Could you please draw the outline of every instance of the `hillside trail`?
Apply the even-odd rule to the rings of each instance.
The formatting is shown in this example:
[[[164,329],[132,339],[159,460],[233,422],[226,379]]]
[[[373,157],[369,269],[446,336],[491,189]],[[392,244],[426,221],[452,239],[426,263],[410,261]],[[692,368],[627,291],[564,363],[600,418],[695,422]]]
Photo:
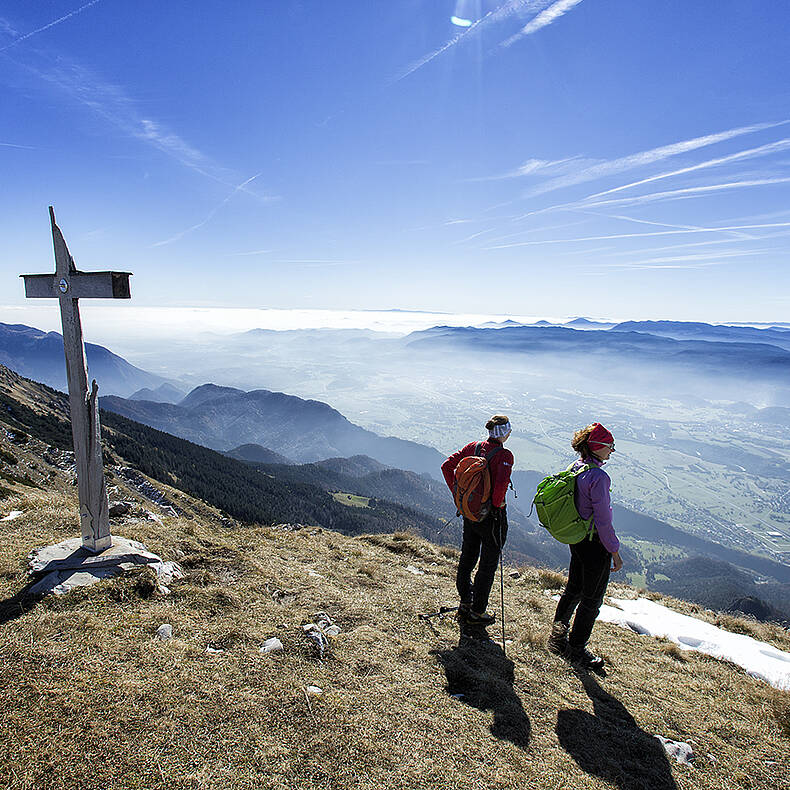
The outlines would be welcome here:
[[[678,788],[700,790],[789,788],[790,698],[731,665],[604,622],[596,624],[593,647],[607,659],[607,677],[580,674],[544,648],[555,605],[551,597],[565,581],[560,574],[527,566],[504,572],[507,656],[496,642],[499,623],[470,640],[450,616],[428,624],[417,616],[455,602],[456,549],[432,544],[407,531],[353,537],[311,526],[238,524],[208,504],[157,481],[155,488],[179,509],[179,515],[160,509],[156,520],[132,515],[154,504],[116,475],[117,497],[135,503],[132,514],[113,521],[113,532],[142,542],[163,558],[181,563],[187,577],[160,596],[146,567],[59,598],[24,600],[28,551],[80,533],[71,471],[46,462],[44,441],[12,446],[1,431],[0,445],[18,460],[0,498],[1,513],[22,512],[15,519],[0,521],[0,733],[0,777],[8,788],[246,788],[453,788]],[[322,659],[304,628],[325,613],[337,628]],[[690,766],[668,759],[655,736],[691,743],[697,756]],[[783,630],[732,618],[734,626],[757,632],[785,651],[790,641]],[[664,604],[712,623],[716,616],[690,604],[654,596]],[[612,585],[611,597],[636,597],[632,587]],[[261,652],[272,637],[281,640],[282,652]],[[163,625],[171,626],[172,638],[158,638]]]

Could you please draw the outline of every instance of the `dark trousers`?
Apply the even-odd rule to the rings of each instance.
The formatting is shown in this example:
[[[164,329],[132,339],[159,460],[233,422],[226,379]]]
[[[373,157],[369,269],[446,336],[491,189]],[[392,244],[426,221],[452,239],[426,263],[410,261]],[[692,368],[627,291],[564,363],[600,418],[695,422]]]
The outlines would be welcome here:
[[[604,548],[596,533],[592,540],[585,539],[578,543],[570,546],[571,557],[567,584],[558,604],[554,620],[569,625],[575,609],[577,613],[567,642],[573,647],[582,647],[587,643],[604,597],[609,579],[611,563],[611,554]]]
[[[474,522],[464,518],[463,539],[462,548],[457,571],[456,586],[462,604],[469,605],[473,611],[480,613],[485,612],[500,556],[500,552],[506,540],[508,527],[505,509],[503,508],[481,522]],[[479,558],[479,566],[472,585],[471,575]]]

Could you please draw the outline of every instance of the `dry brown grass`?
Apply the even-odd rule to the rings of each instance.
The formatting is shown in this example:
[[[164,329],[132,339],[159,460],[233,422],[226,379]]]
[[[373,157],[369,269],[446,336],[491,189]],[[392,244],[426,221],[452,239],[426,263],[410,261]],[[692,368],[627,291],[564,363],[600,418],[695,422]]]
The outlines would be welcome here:
[[[194,790],[283,788],[444,790],[546,788],[788,788],[788,697],[727,664],[687,651],[679,661],[667,645],[607,624],[597,624],[592,645],[607,657],[612,669],[605,679],[577,675],[544,647],[554,605],[542,590],[562,586],[565,577],[524,568],[520,579],[505,578],[507,656],[494,643],[462,639],[451,616],[423,622],[415,616],[454,599],[455,557],[410,534],[349,537],[332,533],[286,532],[264,527],[223,529],[214,518],[128,522],[121,532],[184,564],[188,576],[166,597],[153,593],[145,570],[34,606],[9,612],[0,627],[0,784],[16,790],[155,788]],[[25,585],[24,558],[31,548],[78,534],[74,490],[66,484],[61,490],[20,492],[12,506],[26,515],[0,525],[0,600],[12,598]],[[325,661],[317,659],[300,627],[325,610],[342,629]],[[668,763],[651,735],[694,740],[701,758],[696,768]],[[286,647],[282,654],[261,654],[259,647],[273,635]],[[158,625],[173,624],[173,640],[153,639]],[[322,696],[307,697],[308,684],[323,688]],[[418,565],[425,575],[408,572],[409,564]],[[488,630],[494,639],[499,636],[499,623]]]
[[[775,720],[785,737],[790,738],[790,692],[776,690],[771,701],[771,709]]]
[[[538,572],[538,578],[541,585],[544,589],[555,590],[560,590],[564,588],[568,578],[562,574],[552,570],[546,569],[540,569]]]
[[[675,644],[670,642],[662,645],[661,652],[665,655],[676,661],[683,663],[687,662],[687,658],[683,651]]]

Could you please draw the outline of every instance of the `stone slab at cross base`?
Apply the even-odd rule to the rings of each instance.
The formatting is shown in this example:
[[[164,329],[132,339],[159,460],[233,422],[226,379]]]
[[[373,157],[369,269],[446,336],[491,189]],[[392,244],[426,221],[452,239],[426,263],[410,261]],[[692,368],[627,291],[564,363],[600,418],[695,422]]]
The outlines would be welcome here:
[[[62,595],[76,588],[88,586],[104,579],[119,575],[139,565],[148,565],[156,572],[160,591],[164,593],[170,592],[167,587],[174,579],[183,578],[183,573],[177,563],[164,561],[157,555],[149,551],[141,543],[113,535],[113,545],[101,553],[93,554],[83,548],[81,538],[74,538],[33,551],[29,556],[29,575],[41,577],[28,590],[29,594],[36,596],[52,593]]]

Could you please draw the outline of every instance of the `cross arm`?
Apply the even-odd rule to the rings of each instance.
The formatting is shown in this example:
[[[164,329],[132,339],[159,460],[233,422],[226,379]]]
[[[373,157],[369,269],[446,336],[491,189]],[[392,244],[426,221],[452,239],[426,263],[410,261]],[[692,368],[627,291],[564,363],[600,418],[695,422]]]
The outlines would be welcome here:
[[[53,274],[35,274],[21,275],[25,284],[25,293],[27,298],[54,298],[69,295],[72,299],[87,298],[104,298],[127,299],[131,298],[129,278],[132,273],[110,271],[89,273],[74,271],[66,277],[59,277]]]

